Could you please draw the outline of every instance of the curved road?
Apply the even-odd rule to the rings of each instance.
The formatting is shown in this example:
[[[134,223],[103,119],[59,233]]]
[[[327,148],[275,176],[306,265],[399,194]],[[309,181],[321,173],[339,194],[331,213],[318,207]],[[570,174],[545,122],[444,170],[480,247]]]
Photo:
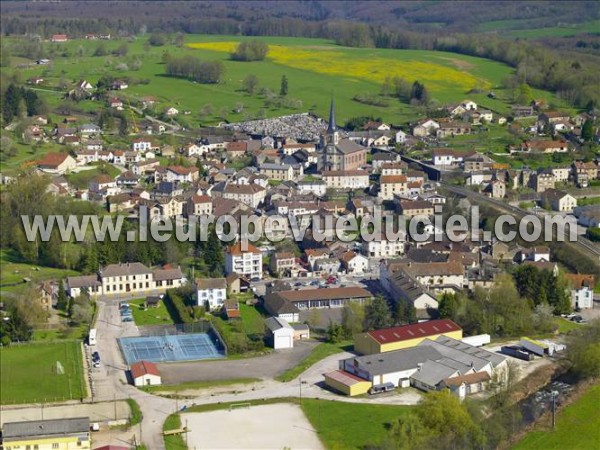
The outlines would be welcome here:
[[[120,337],[137,335],[137,329],[133,323],[121,323],[118,308],[118,300],[98,300],[98,318],[96,323],[98,344],[94,349],[100,352],[102,363],[101,369],[93,372],[94,401],[110,401],[131,398],[138,403],[143,413],[143,422],[132,430],[138,439],[154,450],[164,450],[162,427],[165,419],[183,405],[198,405],[222,402],[249,401],[268,398],[305,396],[313,398],[334,399],[338,401],[380,403],[401,405],[417,403],[421,397],[412,392],[402,393],[398,395],[380,397],[372,399],[356,399],[339,396],[318,386],[323,380],[322,373],[338,369],[338,360],[354,356],[350,353],[339,353],[323,359],[309,368],[297,378],[287,383],[283,383],[268,379],[253,384],[236,387],[229,386],[203,390],[202,394],[184,401],[165,398],[144,392],[129,384],[126,377],[127,369],[116,340]],[[191,391],[184,393],[190,396],[195,394]],[[209,361],[198,364],[210,364]]]

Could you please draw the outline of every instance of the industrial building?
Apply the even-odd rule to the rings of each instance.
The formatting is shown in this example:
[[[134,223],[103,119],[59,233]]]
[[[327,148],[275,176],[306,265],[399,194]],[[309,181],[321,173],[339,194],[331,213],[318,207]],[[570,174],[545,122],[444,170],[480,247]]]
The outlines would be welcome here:
[[[370,331],[365,333],[357,334],[354,339],[355,343],[354,348],[356,352],[367,355],[387,352],[414,347],[419,344],[425,339],[435,339],[440,336],[445,336],[459,340],[463,337],[461,327],[449,319],[444,319],[440,320],[433,320],[426,322]]]
[[[56,449],[61,450],[80,449],[84,450],[91,449],[90,428],[90,422],[88,417],[73,418],[31,421],[13,422],[5,423],[2,429],[2,448],[6,450],[17,449]]]
[[[379,386],[391,384],[395,387],[405,387],[412,386],[425,391],[449,389],[461,398],[469,394],[485,390],[493,376],[497,374],[502,377],[506,366],[506,357],[470,345],[453,338],[442,335],[434,338],[421,339],[420,343],[410,348],[349,358],[339,362],[339,370],[325,374],[325,384],[336,391],[351,396],[361,394]]]

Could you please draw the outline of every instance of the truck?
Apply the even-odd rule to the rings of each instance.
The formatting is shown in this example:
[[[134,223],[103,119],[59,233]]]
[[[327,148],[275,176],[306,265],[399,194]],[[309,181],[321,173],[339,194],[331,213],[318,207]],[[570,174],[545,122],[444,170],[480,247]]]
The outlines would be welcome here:
[[[96,344],[97,338],[97,330],[95,329],[90,329],[88,337],[88,345],[93,346],[97,345]]]
[[[481,346],[489,344],[491,342],[491,338],[489,334],[482,334],[478,335],[465,337],[461,339],[462,342],[476,347],[481,347]]]
[[[513,345],[506,346],[501,346],[501,353],[526,361],[532,361],[535,357],[530,353],[524,351],[522,347]]]
[[[540,341],[525,337],[522,337],[519,343],[523,348],[539,356],[543,356],[547,355],[552,356],[553,351],[549,345]]]

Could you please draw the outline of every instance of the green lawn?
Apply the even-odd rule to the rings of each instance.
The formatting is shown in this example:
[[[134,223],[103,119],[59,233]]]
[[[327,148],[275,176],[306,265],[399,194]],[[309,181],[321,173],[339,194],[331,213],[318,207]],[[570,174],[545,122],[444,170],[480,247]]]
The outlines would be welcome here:
[[[83,371],[80,341],[66,341],[62,343],[44,344],[32,344],[16,345],[0,349],[0,378],[1,382],[0,397],[2,404],[45,402],[73,399],[79,399],[87,396],[83,378]],[[57,360],[61,363],[64,369],[64,374],[57,374]]]
[[[573,330],[580,329],[581,325],[561,317],[557,317],[556,316],[555,321],[558,325],[558,332],[562,334],[563,333],[567,333]]]
[[[144,303],[145,299],[136,299],[128,302],[131,306],[134,321],[138,326],[171,324],[175,323],[162,300],[160,302],[158,307],[151,307],[145,310],[144,307]]]
[[[255,306],[250,305],[240,302],[239,305],[243,328],[247,335],[252,335],[256,334],[263,335],[265,329],[264,318]]]
[[[600,416],[599,412],[600,398],[600,385],[596,385],[588,390],[579,400],[560,411],[557,418],[555,430],[535,431],[528,434],[512,448],[515,450],[584,450],[597,448],[600,441]]]
[[[412,409],[408,406],[401,406],[366,404],[362,404],[311,399],[303,399],[301,405],[302,409],[313,426],[318,432],[319,437],[326,447],[332,449],[361,449],[380,442],[387,436],[389,426]]]
[[[307,357],[300,361],[298,364],[275,378],[277,381],[288,382],[292,380],[317,362],[331,355],[342,352],[352,345],[352,341],[344,341],[338,344],[324,343],[318,344]]]
[[[164,436],[164,442],[166,450],[186,450],[187,448],[184,438],[182,434],[173,434],[175,435]],[[181,428],[181,419],[179,414],[173,414],[168,417],[163,425],[163,431],[173,430]]]
[[[82,189],[87,188],[90,181],[99,175],[103,174],[107,174],[112,178],[114,178],[120,174],[120,170],[108,163],[99,164],[97,168],[87,170],[83,170],[79,172],[66,175],[66,177],[71,185],[75,186],[74,187]]]

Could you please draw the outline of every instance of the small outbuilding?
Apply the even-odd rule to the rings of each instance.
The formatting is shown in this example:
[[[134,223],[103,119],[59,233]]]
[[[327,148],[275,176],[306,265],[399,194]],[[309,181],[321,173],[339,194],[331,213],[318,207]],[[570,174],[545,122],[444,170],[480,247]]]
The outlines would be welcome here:
[[[309,339],[310,337],[310,330],[308,325],[306,324],[294,324],[292,326],[294,330],[294,339],[297,340]]]
[[[161,297],[159,296],[149,296],[147,297],[146,297],[144,305],[147,308],[151,308],[149,307],[155,308],[159,306],[160,304]]]
[[[274,349],[280,349],[293,348],[293,344],[295,332],[294,328],[284,319],[273,317],[269,317],[265,322],[269,331],[269,340]]]
[[[158,385],[162,385],[162,379],[159,371],[157,367],[154,363],[147,361],[139,361],[133,364],[132,363],[130,370],[133,383],[136,387]]]

